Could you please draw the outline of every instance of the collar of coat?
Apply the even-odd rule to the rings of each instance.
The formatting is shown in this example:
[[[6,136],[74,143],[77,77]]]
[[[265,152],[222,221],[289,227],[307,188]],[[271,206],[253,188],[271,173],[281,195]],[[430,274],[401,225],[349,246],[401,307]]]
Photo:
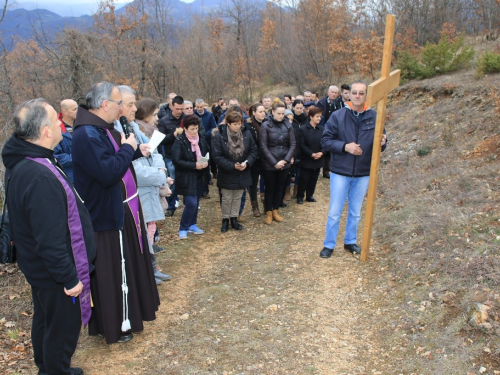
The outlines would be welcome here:
[[[349,102],[344,103],[346,104],[346,108],[351,109],[349,110],[355,111],[352,106],[352,102],[349,101]],[[361,113],[367,111],[369,109],[371,109],[365,104],[367,103],[365,103],[362,110],[358,112]]]

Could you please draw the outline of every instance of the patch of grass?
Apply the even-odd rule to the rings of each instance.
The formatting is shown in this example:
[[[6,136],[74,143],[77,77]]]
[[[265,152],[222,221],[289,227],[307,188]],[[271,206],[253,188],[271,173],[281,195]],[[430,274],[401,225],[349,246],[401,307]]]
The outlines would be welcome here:
[[[424,146],[426,147],[422,147],[418,149],[417,150],[417,155],[420,157],[426,156],[430,154],[432,150],[432,148],[428,146]]]
[[[19,336],[19,330],[17,329],[13,330],[9,330],[7,333],[8,337],[13,340],[17,340]]]

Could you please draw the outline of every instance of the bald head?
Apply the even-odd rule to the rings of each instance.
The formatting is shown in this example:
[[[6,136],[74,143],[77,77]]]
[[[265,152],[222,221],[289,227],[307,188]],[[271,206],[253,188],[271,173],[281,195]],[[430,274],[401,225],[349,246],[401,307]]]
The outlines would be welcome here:
[[[62,116],[62,119],[65,124],[72,126],[76,118],[78,108],[78,104],[74,100],[70,99],[64,99],[60,104]]]
[[[18,137],[24,140],[50,149],[54,149],[61,139],[61,130],[57,118],[57,113],[49,103],[44,98],[39,98],[22,103],[17,109],[14,115],[14,119],[15,131]]]

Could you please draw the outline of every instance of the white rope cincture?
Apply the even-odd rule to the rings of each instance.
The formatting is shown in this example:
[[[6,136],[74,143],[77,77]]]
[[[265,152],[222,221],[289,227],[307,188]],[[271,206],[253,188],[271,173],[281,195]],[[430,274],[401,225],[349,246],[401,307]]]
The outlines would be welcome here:
[[[130,197],[128,198],[124,201],[122,202],[125,203],[126,203],[134,198],[138,196],[138,191],[136,191],[136,193]]]
[[[124,332],[131,330],[131,325],[130,321],[128,317],[128,290],[126,273],[125,266],[125,261],[123,249],[123,239],[122,232],[120,229],[119,233],[120,243],[121,256],[122,280],[122,285],[123,307],[123,320],[121,328],[121,331]]]

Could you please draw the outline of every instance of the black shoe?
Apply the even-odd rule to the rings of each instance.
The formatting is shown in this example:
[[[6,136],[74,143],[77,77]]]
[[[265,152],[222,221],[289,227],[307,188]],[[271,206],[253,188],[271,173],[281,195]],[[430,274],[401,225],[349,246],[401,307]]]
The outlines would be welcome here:
[[[297,198],[297,204],[303,204],[303,198]]]
[[[279,206],[279,207],[284,208],[288,206],[286,203],[282,202],[281,202]]]
[[[224,233],[228,231],[229,227],[229,219],[222,219],[222,221],[221,232]]]
[[[353,254],[361,254],[361,249],[358,245],[354,244],[344,244],[344,248],[345,250],[350,252]]]
[[[317,202],[317,200],[313,197],[309,197],[311,198],[306,198],[306,201],[309,202]]]
[[[71,375],[84,375],[84,373],[82,369],[77,367],[71,367]],[[46,374],[48,373],[39,371],[38,374],[39,375],[48,375]]]
[[[153,247],[152,245],[154,253],[158,253],[166,250],[165,249],[165,248],[159,246],[155,244],[153,244]]]
[[[210,199],[210,197],[208,193],[203,193],[202,196],[202,198],[206,199]]]
[[[330,179],[330,175],[328,174],[323,174],[323,178],[328,179]]]
[[[240,230],[244,228],[243,227],[242,225],[238,223],[237,218],[233,217],[235,218],[230,218],[231,226],[232,228],[236,230]]]
[[[174,214],[175,210],[173,209],[167,209],[166,213],[164,214],[168,217],[172,217]]]
[[[120,343],[124,343],[132,340],[133,338],[133,334],[131,333],[127,333],[129,334],[125,334],[120,337],[118,341]]]
[[[323,258],[327,258],[331,257],[331,256],[334,251],[334,249],[331,249],[324,247],[320,253],[320,257]]]

